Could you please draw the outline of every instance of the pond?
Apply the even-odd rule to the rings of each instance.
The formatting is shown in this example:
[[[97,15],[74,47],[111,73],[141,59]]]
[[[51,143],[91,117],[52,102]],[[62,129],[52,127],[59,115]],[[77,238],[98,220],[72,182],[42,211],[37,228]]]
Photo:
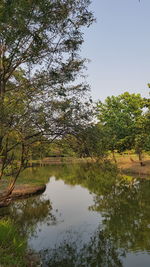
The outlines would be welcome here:
[[[25,233],[28,239],[28,246],[40,255],[43,267],[50,266],[75,266],[130,267],[150,267],[150,181],[143,179],[136,179],[131,177],[118,174],[116,169],[108,165],[102,168],[95,165],[83,164],[85,165],[55,166],[50,166],[35,168],[26,171],[25,176],[32,178],[32,176],[47,177],[47,189],[42,195],[22,200],[16,201],[9,207],[3,210],[5,216],[11,217],[19,227],[22,233]]]

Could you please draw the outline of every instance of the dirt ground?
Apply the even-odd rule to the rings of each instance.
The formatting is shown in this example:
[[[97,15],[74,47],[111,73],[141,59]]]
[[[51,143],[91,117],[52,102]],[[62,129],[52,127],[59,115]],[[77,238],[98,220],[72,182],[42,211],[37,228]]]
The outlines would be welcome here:
[[[127,173],[134,174],[139,175],[137,176],[145,175],[149,176],[150,179],[150,156],[148,155],[144,155],[143,160],[144,166],[141,166],[141,165],[138,159],[137,155],[121,155],[116,157],[117,159],[117,163],[119,168],[123,171]]]

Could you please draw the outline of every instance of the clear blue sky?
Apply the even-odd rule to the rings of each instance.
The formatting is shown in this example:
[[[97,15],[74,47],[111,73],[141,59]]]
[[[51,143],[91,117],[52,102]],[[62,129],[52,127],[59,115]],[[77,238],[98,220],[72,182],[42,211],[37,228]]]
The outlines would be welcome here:
[[[92,95],[95,100],[99,99],[103,100],[110,95],[117,95],[125,91],[129,91],[131,93],[140,93],[144,96],[148,96],[150,91],[146,84],[150,82],[150,0],[141,0],[140,4],[138,0],[92,0],[91,8],[95,15],[97,22],[85,31],[84,39],[85,41],[82,51],[82,56],[83,56],[91,60],[87,67],[88,67],[88,81],[91,86]]]

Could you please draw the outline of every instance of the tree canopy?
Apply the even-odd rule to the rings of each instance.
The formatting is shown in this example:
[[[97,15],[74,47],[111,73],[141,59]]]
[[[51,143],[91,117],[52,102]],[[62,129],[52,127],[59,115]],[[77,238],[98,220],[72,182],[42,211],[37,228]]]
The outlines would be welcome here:
[[[148,115],[149,113],[147,107],[147,99],[142,98],[140,94],[131,94],[127,92],[118,96],[107,97],[104,103],[100,102],[98,104],[99,115],[98,113],[99,124],[103,127],[106,136],[108,136],[109,140],[109,144],[108,146],[110,151],[115,151],[122,152],[126,150],[135,149],[139,156],[141,161],[141,156],[142,150],[144,150],[148,144],[149,133],[148,128]]]
[[[85,122],[87,119],[87,111],[90,103],[86,94],[89,88],[85,81],[80,79],[76,82],[77,77],[83,75],[85,59],[80,58],[79,54],[80,48],[84,40],[82,30],[84,26],[88,27],[92,23],[94,19],[92,14],[89,10],[90,0],[60,0],[56,1],[44,0],[33,0],[29,1],[25,0],[3,0],[0,4],[0,126],[0,157],[1,165],[0,178],[4,175],[10,176],[14,178],[10,191],[13,189],[15,180],[16,180],[21,170],[26,164],[29,148],[37,139],[47,136],[50,141],[69,132],[73,131],[73,127]],[[20,167],[15,162],[15,148],[19,146],[20,156]]]

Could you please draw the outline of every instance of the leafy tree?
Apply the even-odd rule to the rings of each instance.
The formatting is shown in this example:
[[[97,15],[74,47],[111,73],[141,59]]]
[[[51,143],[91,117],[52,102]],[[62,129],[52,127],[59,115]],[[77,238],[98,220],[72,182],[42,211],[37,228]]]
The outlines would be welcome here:
[[[105,132],[109,139],[109,149],[112,151],[113,155],[115,150],[119,152],[125,151],[126,149],[130,149],[135,148],[139,155],[139,159],[142,163],[141,155],[145,142],[143,142],[146,134],[145,127],[146,117],[144,109],[145,105],[145,101],[140,94],[130,94],[127,92],[123,94],[118,96],[107,97],[104,103],[100,102],[98,103],[99,115],[98,114],[99,123],[103,128]]]
[[[145,144],[144,148],[146,151],[150,151],[150,133],[149,135],[150,131],[150,98],[146,99],[145,100],[145,105],[147,109],[147,113],[146,111],[145,116],[144,127],[146,135],[144,140],[144,144]],[[150,84],[148,84],[149,89],[150,88]]]
[[[100,159],[104,159],[106,157],[107,153],[107,145],[108,141],[104,134],[103,128],[96,124],[90,124],[92,125],[87,125],[87,127],[81,127],[73,134],[75,135],[70,135],[66,136],[65,141],[71,149],[75,152],[77,156],[82,157],[88,157]]]
[[[76,83],[76,77],[81,75],[85,60],[80,58],[78,53],[83,42],[83,37],[82,30],[83,26],[89,26],[93,21],[93,15],[88,9],[90,2],[89,0],[57,0],[33,0],[29,1],[25,0],[16,0],[8,1],[2,0],[0,4],[0,126],[0,179],[4,176],[12,177],[13,181],[7,193],[8,196],[13,190],[17,178],[22,170],[26,165],[30,148],[35,141],[40,140],[43,136],[52,140],[73,130],[73,125],[85,122],[85,114],[89,105],[88,100],[82,101],[82,98],[89,88],[84,81],[79,84]],[[20,151],[20,165],[15,161],[18,147]]]

